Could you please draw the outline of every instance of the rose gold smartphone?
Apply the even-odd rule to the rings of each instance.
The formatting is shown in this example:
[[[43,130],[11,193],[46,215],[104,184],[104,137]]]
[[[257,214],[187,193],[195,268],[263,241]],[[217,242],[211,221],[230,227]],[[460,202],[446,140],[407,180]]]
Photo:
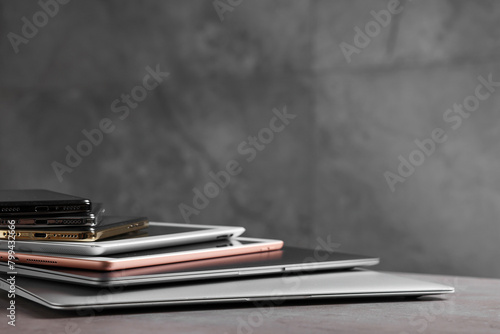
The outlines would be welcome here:
[[[245,254],[278,250],[283,247],[283,242],[279,240],[248,238],[238,238],[179,246],[159,248],[128,253],[122,253],[111,255],[105,257],[87,256],[65,255],[58,255],[47,253],[21,253],[16,251],[15,256],[11,261],[18,263],[42,265],[68,267],[104,271],[109,271],[181,262],[222,257]],[[9,257],[8,252],[2,251],[0,254],[0,261],[8,261]]]

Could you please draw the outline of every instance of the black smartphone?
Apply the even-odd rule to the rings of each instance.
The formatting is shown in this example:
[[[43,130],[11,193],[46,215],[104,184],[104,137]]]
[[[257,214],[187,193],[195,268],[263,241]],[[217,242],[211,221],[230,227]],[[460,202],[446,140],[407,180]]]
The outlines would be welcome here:
[[[92,207],[89,199],[79,197],[41,189],[24,189],[22,190],[0,190],[0,217],[12,216],[45,215],[87,213],[91,212]]]
[[[89,213],[73,214],[60,214],[51,216],[43,215],[28,215],[18,216],[0,217],[0,227],[14,224],[16,229],[21,229],[38,227],[51,228],[57,228],[71,226],[95,226],[99,225],[105,212],[105,209],[101,203],[92,203],[92,211]]]

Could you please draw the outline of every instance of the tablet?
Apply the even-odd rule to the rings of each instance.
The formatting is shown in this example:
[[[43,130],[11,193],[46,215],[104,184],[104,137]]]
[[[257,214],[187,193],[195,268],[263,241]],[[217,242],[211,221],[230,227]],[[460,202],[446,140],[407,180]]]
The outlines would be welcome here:
[[[205,243],[198,243],[190,245],[171,247],[158,248],[130,253],[124,253],[109,255],[105,257],[97,256],[84,256],[58,255],[47,253],[24,253],[16,252],[14,262],[20,263],[85,269],[106,271],[110,271],[150,266],[188,261],[259,252],[282,249],[284,243],[280,240],[258,239],[247,239],[239,241],[231,239]],[[0,261],[7,261],[9,257],[7,252],[0,252]]]
[[[185,281],[241,277],[259,275],[269,275],[287,273],[308,273],[323,270],[350,269],[354,267],[375,265],[379,263],[378,258],[339,252],[319,252],[315,250],[284,246],[281,250],[270,251],[208,259],[114,271],[99,271],[69,268],[16,264],[15,270],[19,276],[26,276],[91,286],[122,286],[181,282]],[[239,237],[235,240],[220,242],[214,242],[172,247],[158,250],[157,253],[164,254],[186,253],[218,246],[222,249],[238,248],[242,245],[265,245],[270,243],[264,239],[248,238]],[[154,254],[154,251],[143,251],[135,253],[125,253],[115,257],[110,256],[111,261],[137,257],[145,257],[149,254]],[[7,264],[0,262],[0,272],[9,272]]]
[[[140,231],[135,234],[126,234],[119,236],[90,243],[72,242],[42,241],[15,241],[15,252],[24,253],[35,252],[65,254],[94,256],[114,254],[149,249],[172,246],[201,242],[224,239],[241,235],[246,230],[242,227],[198,225],[160,222],[150,222],[148,228]],[[0,250],[8,250],[8,240],[0,240]]]
[[[90,287],[17,276],[15,280],[15,286],[11,285],[12,281],[7,282],[7,274],[0,274],[0,289],[8,291],[15,289],[17,308],[27,302],[16,297],[22,297],[50,308],[62,310],[77,310],[79,315],[92,315],[97,310],[113,308],[194,305],[205,305],[215,303],[225,303],[271,301],[266,305],[279,306],[286,300],[323,299],[373,297],[386,297],[415,296],[454,293],[453,287],[367,270],[355,269],[354,270],[327,272],[323,271],[306,275],[285,275],[227,280],[202,281],[195,284],[182,283],[167,285],[160,284],[152,286],[113,288]]]

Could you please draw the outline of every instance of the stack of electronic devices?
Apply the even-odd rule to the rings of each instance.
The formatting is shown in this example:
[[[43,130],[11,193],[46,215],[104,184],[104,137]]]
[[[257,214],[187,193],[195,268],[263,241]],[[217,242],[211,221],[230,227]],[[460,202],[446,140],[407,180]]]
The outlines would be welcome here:
[[[384,296],[416,296],[454,292],[451,287],[358,268],[378,264],[378,258],[339,252],[330,238],[318,239],[318,245],[310,249],[285,246],[281,240],[241,237],[245,229],[241,227],[150,222],[144,217],[121,217],[105,215],[103,204],[93,203],[88,199],[44,190],[0,190],[0,288],[11,292],[15,286],[15,294],[52,308],[61,309],[104,308],[142,306],[219,303],[224,302],[273,301],[277,304],[284,300]],[[103,291],[108,292],[106,298],[102,298]]]

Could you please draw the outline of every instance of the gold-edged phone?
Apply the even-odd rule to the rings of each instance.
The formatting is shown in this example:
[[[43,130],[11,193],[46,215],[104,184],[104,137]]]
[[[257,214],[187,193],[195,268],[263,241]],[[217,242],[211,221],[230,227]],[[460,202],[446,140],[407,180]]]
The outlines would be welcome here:
[[[44,228],[20,229],[0,228],[0,239],[9,240],[32,240],[41,241],[45,240],[49,241],[73,241],[90,242],[104,239],[143,229],[148,227],[150,221],[145,217],[128,217],[104,216],[98,226],[82,226],[80,227],[72,226],[64,228]]]

